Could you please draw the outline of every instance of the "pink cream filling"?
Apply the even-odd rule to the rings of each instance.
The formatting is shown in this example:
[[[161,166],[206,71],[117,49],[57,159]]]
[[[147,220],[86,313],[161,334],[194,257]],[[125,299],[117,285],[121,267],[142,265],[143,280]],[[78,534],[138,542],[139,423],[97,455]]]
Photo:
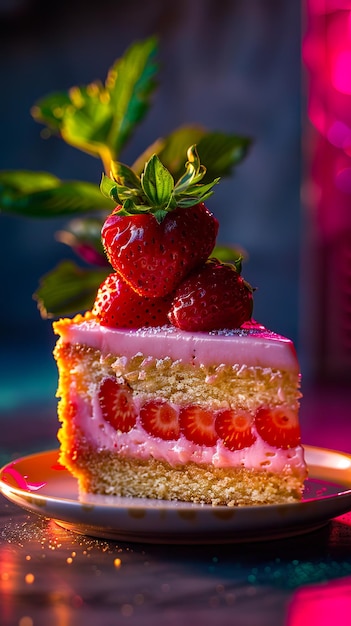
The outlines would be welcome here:
[[[211,464],[216,467],[239,467],[276,472],[291,471],[303,477],[305,473],[305,468],[303,448],[299,446],[286,450],[278,449],[268,445],[256,431],[257,438],[253,445],[245,449],[233,451],[228,450],[219,439],[214,446],[209,447],[198,445],[189,441],[181,434],[178,440],[165,441],[151,436],[143,429],[138,420],[134,428],[127,433],[116,432],[114,428],[103,419],[97,396],[93,397],[92,406],[71,390],[71,400],[76,403],[78,409],[75,420],[77,426],[83,434],[87,442],[94,446],[98,451],[107,450],[141,459],[153,458],[166,461],[173,466],[190,462]]]

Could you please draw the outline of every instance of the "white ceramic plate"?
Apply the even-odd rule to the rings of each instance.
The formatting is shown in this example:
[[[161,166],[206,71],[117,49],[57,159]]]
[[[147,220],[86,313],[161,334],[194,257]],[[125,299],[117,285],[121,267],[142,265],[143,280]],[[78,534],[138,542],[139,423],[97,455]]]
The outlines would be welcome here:
[[[60,526],[78,533],[109,539],[153,543],[223,543],[265,540],[302,534],[321,527],[333,518],[351,510],[351,456],[341,452],[305,446],[306,458],[310,475],[306,482],[304,499],[299,503],[245,507],[212,506],[160,500],[86,495],[83,500],[78,494],[77,481],[58,462],[58,451],[48,451],[21,458],[6,465],[0,471],[0,490],[6,498],[27,510],[55,520]]]

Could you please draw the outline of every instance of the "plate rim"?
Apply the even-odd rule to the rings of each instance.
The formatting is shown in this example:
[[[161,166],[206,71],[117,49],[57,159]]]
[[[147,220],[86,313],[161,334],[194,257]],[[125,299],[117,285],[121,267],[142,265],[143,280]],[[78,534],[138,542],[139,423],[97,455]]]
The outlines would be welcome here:
[[[23,488],[10,485],[1,478],[9,466],[26,461],[30,462],[38,457],[48,457],[55,454],[58,463],[59,448],[53,448],[24,455],[9,461],[0,468],[0,491],[6,498],[8,491],[22,497],[30,496],[31,499],[41,501],[44,499],[50,502],[66,502],[72,505],[81,507],[82,503],[75,499],[42,494],[36,491],[21,489]],[[298,505],[302,506],[312,500],[315,501],[333,499],[337,496],[341,497],[346,495],[351,497],[351,476],[350,474],[349,485],[335,494],[326,494],[320,498],[306,499],[299,502],[292,502],[277,504],[251,505],[240,505],[240,507],[232,507],[236,510],[254,511],[269,508],[289,508]],[[349,460],[351,471],[351,453],[306,444],[302,446],[307,453],[336,454]],[[226,505],[219,505],[215,507],[209,504],[193,503],[178,501],[173,501],[179,511],[182,508],[189,508],[190,504],[192,509],[211,510],[227,510],[230,508]],[[125,497],[126,502],[141,503],[144,507],[147,502],[146,498]],[[172,510],[172,501],[149,499],[153,502],[157,502],[158,508],[162,508],[162,503],[167,503],[169,510]],[[90,502],[96,507],[112,509],[112,504],[103,502]],[[61,470],[65,473],[67,480],[76,481],[76,480],[63,465]],[[117,509],[124,508],[121,504],[115,504]],[[308,464],[308,469],[319,466]],[[84,505],[89,506],[88,500]]]
[[[101,538],[141,543],[198,544],[231,543],[263,541],[301,535],[314,531],[329,523],[333,519],[351,511],[351,454],[336,450],[305,445],[306,454],[336,454],[347,461],[348,466],[345,470],[349,477],[342,486],[338,479],[320,479],[334,484],[340,491],[296,502],[289,503],[230,507],[224,505],[216,506],[176,501],[152,500],[149,507],[149,500],[129,497],[119,498],[119,502],[115,504],[101,502],[81,502],[78,497],[74,499],[42,494],[38,491],[25,490],[3,481],[3,474],[9,466],[22,462],[31,462],[39,456],[57,461],[59,449],[53,449],[22,456],[7,463],[0,469],[0,492],[9,500],[21,508],[51,520],[69,531]],[[63,468],[63,479],[77,481],[67,469]]]

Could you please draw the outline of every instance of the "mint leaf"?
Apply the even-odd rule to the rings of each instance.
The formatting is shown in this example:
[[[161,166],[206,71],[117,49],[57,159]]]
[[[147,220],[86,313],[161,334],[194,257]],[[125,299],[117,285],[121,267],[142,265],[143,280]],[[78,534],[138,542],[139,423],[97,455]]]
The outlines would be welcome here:
[[[70,216],[74,214],[94,212],[101,210],[107,211],[111,210],[111,202],[105,199],[100,192],[98,186],[86,182],[76,181],[64,182],[50,174],[26,171],[10,172],[0,172],[0,210],[6,213],[39,218],[47,217]]]
[[[146,164],[143,174],[141,176],[141,184],[146,197],[151,206],[152,207],[165,208],[169,205],[174,187],[174,180],[170,173],[161,162],[157,155],[153,155]]]
[[[101,269],[82,269],[74,263],[70,261],[64,261],[52,271],[44,276],[41,280],[39,287],[33,296],[37,302],[40,313],[43,319],[75,314],[92,308],[96,295],[97,289],[111,271],[111,268]]]
[[[151,96],[157,86],[156,79],[159,67],[155,59],[157,52],[157,39],[153,37],[133,44],[109,72],[106,83],[111,100],[111,107],[114,112],[113,123],[111,127],[107,142],[114,157],[118,156],[134,130],[135,126],[143,119],[150,106]]]
[[[206,164],[206,174],[203,182],[207,182],[216,177],[225,177],[231,175],[234,167],[242,161],[246,156],[251,145],[251,139],[234,135],[229,135],[219,132],[212,132],[204,134],[197,144],[198,154],[202,163]]]
[[[197,126],[185,126],[177,129],[165,138],[158,140],[158,149],[154,149],[162,162],[172,174],[175,180],[182,178],[184,171],[184,155],[190,145],[196,144],[197,152],[200,160],[206,167],[206,172],[203,179],[206,183],[216,178],[230,176],[235,166],[239,164],[245,157],[251,145],[251,139],[244,137],[207,130]],[[135,165],[139,165],[139,158]],[[134,165],[135,171],[139,171]]]
[[[35,120],[45,124],[52,130],[60,135],[69,144],[96,157],[100,157],[104,165],[106,173],[110,173],[109,166],[111,159],[116,161],[120,152],[132,134],[137,124],[141,122],[149,108],[151,96],[156,87],[155,76],[158,70],[155,58],[157,47],[156,39],[150,38],[144,41],[135,43],[125,52],[122,58],[117,60],[109,71],[105,83],[96,81],[87,86],[72,87],[67,93],[56,93],[38,101],[32,109],[32,114]]]
[[[197,145],[203,135],[206,131],[200,127],[189,125],[191,126],[182,126],[174,131],[166,137],[160,139],[154,143],[152,153],[148,154],[148,150],[141,156],[133,166],[133,169],[138,172],[138,167],[142,160],[147,154],[147,158],[150,158],[151,154],[156,153],[164,165],[171,173],[176,181],[184,174],[184,154],[185,156],[190,145]]]
[[[4,170],[0,172],[0,194],[11,193],[20,193],[25,194],[46,189],[54,188],[59,184],[59,179],[51,173],[43,172],[33,172],[25,170]]]
[[[68,107],[72,105],[71,97],[70,97],[69,92],[54,92],[42,99],[32,106],[31,110],[31,114],[35,121],[45,124],[54,134],[59,134],[61,130],[62,122]]]

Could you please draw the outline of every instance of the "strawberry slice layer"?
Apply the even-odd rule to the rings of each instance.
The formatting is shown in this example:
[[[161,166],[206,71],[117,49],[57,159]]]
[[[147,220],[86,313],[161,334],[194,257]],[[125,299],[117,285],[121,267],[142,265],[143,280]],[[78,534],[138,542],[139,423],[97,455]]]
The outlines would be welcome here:
[[[115,430],[122,432],[129,432],[135,425],[137,416],[132,397],[132,392],[127,384],[118,383],[116,379],[112,377],[107,377],[101,383],[98,394],[99,402],[102,414],[104,420],[111,424]]]
[[[214,413],[198,405],[193,404],[185,407],[180,411],[179,420],[181,431],[188,440],[199,445],[211,446],[215,445],[218,438],[215,428]]]
[[[281,407],[271,408],[261,407],[257,412],[255,418],[255,423],[258,434],[270,445],[274,447],[286,449],[299,445],[301,440],[299,423],[297,413],[286,407]]]
[[[165,400],[160,399],[147,402],[140,408],[140,418],[143,428],[151,435],[155,437],[159,437],[165,440],[169,440],[178,439],[180,432],[177,411]]]
[[[233,411],[235,410],[228,409],[219,412],[216,417],[215,428],[224,445],[231,451],[238,450],[249,447],[256,441],[257,437],[252,431],[253,419],[251,415],[247,411],[241,410]]]

